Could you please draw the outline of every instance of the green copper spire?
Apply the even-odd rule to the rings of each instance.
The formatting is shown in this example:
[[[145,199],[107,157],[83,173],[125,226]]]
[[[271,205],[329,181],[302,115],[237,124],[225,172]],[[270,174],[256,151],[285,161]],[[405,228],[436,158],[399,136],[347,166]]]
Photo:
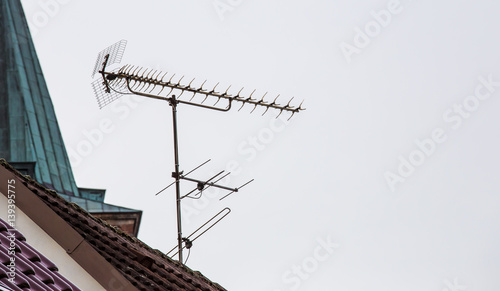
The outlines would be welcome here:
[[[67,154],[57,121],[52,103],[37,56],[20,0],[0,0],[0,156],[13,164],[34,164],[35,179],[60,193],[79,196],[78,189],[75,182]]]

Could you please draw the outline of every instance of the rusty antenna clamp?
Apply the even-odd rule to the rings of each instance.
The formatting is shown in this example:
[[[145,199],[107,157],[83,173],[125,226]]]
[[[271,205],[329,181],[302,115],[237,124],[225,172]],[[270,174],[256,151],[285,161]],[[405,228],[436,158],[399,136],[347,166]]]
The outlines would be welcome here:
[[[186,238],[182,238],[181,209],[181,200],[186,197],[196,199],[207,187],[217,187],[231,192],[220,199],[221,200],[253,181],[253,179],[237,188],[230,188],[216,183],[231,173],[227,173],[221,177],[223,171],[207,180],[198,180],[187,177],[187,175],[207,163],[208,161],[186,174],[180,171],[179,160],[177,126],[177,105],[184,104],[219,111],[229,111],[234,103],[241,104],[239,111],[247,104],[253,107],[250,113],[254,112],[257,108],[265,108],[263,115],[270,109],[279,110],[277,118],[284,112],[290,113],[289,119],[295,114],[303,110],[301,102],[298,106],[291,105],[292,97],[284,106],[277,103],[280,94],[271,102],[265,99],[267,92],[260,98],[254,98],[255,89],[247,97],[241,94],[244,88],[240,89],[236,94],[229,93],[231,86],[222,92],[216,91],[219,83],[210,89],[204,87],[206,80],[199,86],[193,86],[194,78],[189,82],[182,82],[184,76],[174,82],[175,73],[170,76],[160,71],[132,65],[124,65],[118,69],[108,70],[108,66],[121,62],[127,42],[126,40],[121,40],[99,53],[92,75],[100,74],[101,77],[92,83],[99,107],[102,108],[124,95],[135,95],[167,101],[172,108],[174,145],[174,152],[175,166],[171,176],[176,180],[155,195],[157,195],[172,185],[176,185],[177,230],[177,250],[179,262],[184,264],[182,252],[183,248],[183,241],[189,250],[193,241],[231,212],[226,208],[199,228],[202,228],[225,210],[225,214],[202,233],[190,241],[190,238],[193,234]],[[181,197],[180,190],[180,180],[185,180],[197,183],[196,189]],[[188,100],[180,100],[184,93],[190,96]],[[203,104],[210,98],[215,103],[211,105]],[[193,101],[196,97],[202,97],[201,101]],[[190,196],[197,191],[196,196]],[[218,105],[221,100],[222,106]]]

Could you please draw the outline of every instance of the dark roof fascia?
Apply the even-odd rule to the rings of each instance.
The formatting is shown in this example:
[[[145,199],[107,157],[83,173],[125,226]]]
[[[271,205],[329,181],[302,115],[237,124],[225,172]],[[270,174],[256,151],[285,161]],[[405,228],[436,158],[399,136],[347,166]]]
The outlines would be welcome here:
[[[142,210],[139,210],[121,206],[103,202],[104,201],[100,201],[89,199],[84,197],[67,195],[68,194],[63,194],[57,193],[63,198],[69,202],[78,204],[80,203],[74,200],[76,199],[81,200],[85,200],[86,202],[97,203],[103,205],[105,205],[118,208],[121,211],[107,211],[105,212],[120,213],[129,213],[142,212]],[[79,206],[81,207],[87,211],[93,213],[104,213],[104,211],[100,211],[98,212],[92,211],[83,206]]]
[[[134,212],[100,212],[93,214],[95,213],[89,212],[89,213],[93,215],[115,215],[119,214],[122,215],[131,215],[138,214],[136,223],[134,227],[134,236],[137,237],[138,237],[139,230],[142,219],[142,217],[143,211],[139,211],[141,210]]]
[[[91,191],[95,190],[96,191],[101,191],[106,192],[106,189],[96,188],[90,188],[82,187],[78,187],[78,189],[86,190]]]

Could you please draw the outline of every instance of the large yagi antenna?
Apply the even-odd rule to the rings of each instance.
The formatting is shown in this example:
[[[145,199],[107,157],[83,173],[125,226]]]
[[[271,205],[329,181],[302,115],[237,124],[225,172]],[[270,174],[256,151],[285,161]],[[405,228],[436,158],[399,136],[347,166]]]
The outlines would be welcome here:
[[[177,127],[177,105],[182,104],[220,111],[229,111],[235,103],[240,111],[247,104],[253,113],[258,108],[262,109],[262,115],[266,114],[270,109],[277,111],[277,118],[284,112],[288,113],[290,118],[295,114],[305,110],[300,102],[298,106],[292,104],[293,97],[283,104],[278,103],[280,95],[266,100],[267,93],[257,97],[255,89],[249,94],[243,93],[243,88],[233,92],[230,85],[226,88],[219,88],[219,83],[213,86],[208,86],[205,81],[196,86],[195,79],[184,80],[184,76],[178,77],[174,74],[135,65],[125,65],[118,68],[110,68],[111,65],[121,62],[127,41],[122,40],[107,48],[99,54],[95,64],[92,76],[99,74],[99,78],[92,83],[99,107],[102,108],[126,94],[130,94],[167,101],[172,108],[174,147],[174,171],[171,176],[176,180],[156,194],[157,195],[175,184],[176,194],[177,224],[177,250],[179,262],[183,263],[183,249],[192,247],[192,242],[231,212],[229,208],[224,209],[189,236],[184,238],[182,234],[181,201],[186,198],[199,199],[207,188],[215,187],[229,192],[219,200],[224,199],[234,192],[238,192],[241,188],[249,184],[253,179],[238,187],[228,187],[218,182],[231,174],[222,171],[206,179],[195,179],[187,176],[207,163],[205,162],[186,174],[180,170]],[[196,187],[184,195],[180,194],[180,180],[196,183]],[[218,219],[203,231],[200,230],[218,217]]]
[[[287,103],[279,104],[278,101],[279,95],[272,99],[265,99],[267,92],[259,97],[254,95],[257,90],[253,90],[249,95],[242,95],[244,88],[234,92],[230,92],[231,86],[219,91],[219,83],[212,87],[206,87],[206,80],[200,85],[193,85],[195,80],[194,78],[189,81],[183,82],[184,76],[175,81],[175,74],[133,65],[125,65],[116,70],[109,70],[107,66],[121,61],[125,47],[127,41],[120,41],[100,53],[96,62],[96,67],[93,72],[93,76],[98,72],[102,75],[101,90],[94,87],[98,103],[101,108],[116,99],[99,93],[103,91],[117,97],[121,94],[133,94],[151,98],[173,101],[179,104],[184,104],[222,111],[229,111],[232,107],[233,102],[240,104],[239,111],[246,105],[251,106],[251,112],[255,111],[258,106],[264,109],[262,115],[266,114],[269,109],[274,109],[279,111],[278,116],[284,112],[291,113],[290,117],[303,110],[302,104],[295,106],[291,104],[292,98]],[[185,92],[189,96],[189,101],[180,99]],[[212,105],[205,104],[210,97]],[[218,103],[221,101],[226,101],[221,104]]]

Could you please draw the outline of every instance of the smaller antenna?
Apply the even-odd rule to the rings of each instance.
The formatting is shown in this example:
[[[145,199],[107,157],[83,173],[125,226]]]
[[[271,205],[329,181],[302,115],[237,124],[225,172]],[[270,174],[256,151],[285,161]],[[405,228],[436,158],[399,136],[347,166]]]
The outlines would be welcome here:
[[[182,238],[182,241],[185,243],[182,249],[186,248],[190,249],[192,246],[194,241],[209,230],[224,218],[231,212],[230,208],[226,207],[219,212],[193,232],[187,237]],[[218,217],[220,217],[208,227],[203,231],[201,233],[197,234],[200,231],[212,221]],[[178,248],[179,247],[175,246],[166,254],[167,256]],[[175,256],[179,251],[178,249],[177,252],[173,253],[172,256]],[[196,236],[193,238],[191,237]]]
[[[231,192],[219,199],[220,201],[224,199],[235,192],[238,192],[238,190],[247,185],[253,181],[255,180],[253,179],[251,180],[239,187],[234,189],[235,190]]]
[[[229,191],[231,192],[220,199],[221,200],[225,198],[231,194],[238,191],[243,187],[255,180],[252,179],[241,186],[235,188],[229,187],[222,185],[216,183],[220,181],[231,174],[231,172],[224,173],[226,172],[224,170],[219,172],[213,176],[206,180],[201,180],[188,177],[186,176],[188,175],[201,167],[211,161],[211,158],[205,162],[201,164],[186,174],[183,174],[183,171],[180,171],[178,177],[174,171],[171,176],[180,180],[184,180],[196,183],[197,184],[195,188],[186,194],[180,197],[180,199],[188,198],[195,199],[200,199],[202,192],[210,187],[214,187]],[[170,184],[154,195],[158,195],[176,183],[176,180]],[[191,197],[190,195],[197,191],[199,191]]]
[[[186,175],[187,175],[193,172],[201,167],[211,161],[211,159],[210,159],[206,161],[195,168],[187,173]],[[157,193],[154,195],[156,196],[158,195],[170,187],[175,184],[175,181],[173,182],[161,190]]]
[[[226,171],[221,171],[209,179],[204,181],[186,177],[182,175],[178,178],[197,183],[197,187],[187,194],[181,197],[181,199],[185,198],[186,197],[191,197],[187,195],[189,195],[197,190],[199,190],[200,191],[194,195],[196,196],[201,195],[203,191],[210,187],[214,187],[226,190],[231,191],[230,193],[225,196],[223,197],[225,197],[235,192],[237,192],[244,186],[248,184],[253,181],[255,180],[253,179],[252,179],[241,186],[236,188],[233,188],[221,185],[216,183],[231,174],[230,172],[226,173],[224,176],[213,182],[211,182],[211,181],[225,172]]]

